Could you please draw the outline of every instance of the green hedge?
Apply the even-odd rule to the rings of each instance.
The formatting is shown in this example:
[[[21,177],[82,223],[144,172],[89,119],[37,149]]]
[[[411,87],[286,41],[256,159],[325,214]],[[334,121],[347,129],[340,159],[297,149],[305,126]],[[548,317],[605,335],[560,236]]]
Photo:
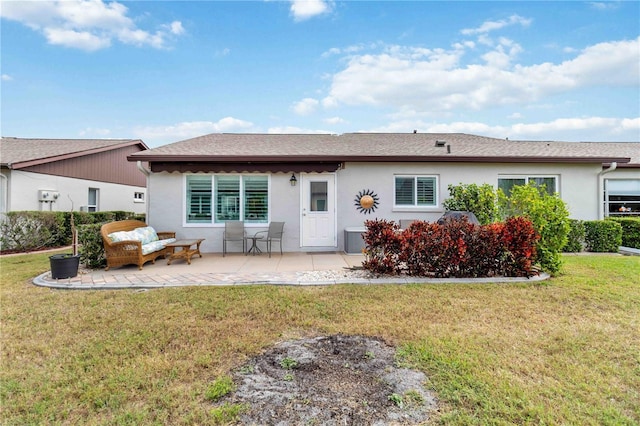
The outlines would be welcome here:
[[[65,219],[63,212],[19,211],[6,213],[0,224],[0,248],[3,250],[9,250],[23,252],[36,250],[51,247],[57,247],[68,244],[66,237],[68,232]]]
[[[585,242],[587,250],[593,252],[618,252],[619,248],[622,244],[622,225],[616,221],[610,220],[599,220],[595,221],[584,221],[585,231]]]
[[[100,230],[102,223],[81,225],[77,226],[78,236],[78,241],[81,247],[80,252],[80,261],[87,267],[97,269],[106,266],[106,261],[103,243]]]
[[[614,221],[620,224],[622,228],[622,246],[640,249],[640,218],[622,217],[620,218],[607,218],[610,220]]]
[[[562,248],[563,252],[572,253],[582,252],[584,250],[585,238],[585,227],[583,221],[574,219],[570,219],[570,228],[569,232],[567,236],[567,244]]]
[[[73,214],[74,222],[77,228],[82,225],[107,222],[116,220],[135,219],[145,221],[145,216],[131,212],[118,211],[108,212],[59,212],[37,211],[15,211],[6,213],[0,222],[0,249],[4,251],[11,251],[24,252],[47,248],[55,248],[72,244],[71,225],[71,214]]]

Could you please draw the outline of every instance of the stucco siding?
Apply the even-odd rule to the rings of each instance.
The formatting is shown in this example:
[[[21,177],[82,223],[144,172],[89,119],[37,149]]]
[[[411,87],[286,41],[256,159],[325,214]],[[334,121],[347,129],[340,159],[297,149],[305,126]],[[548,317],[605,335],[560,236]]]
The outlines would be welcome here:
[[[286,222],[283,246],[284,251],[300,251],[330,249],[344,250],[344,228],[363,227],[366,219],[383,218],[398,221],[402,219],[415,219],[435,221],[444,213],[442,202],[449,196],[447,186],[463,183],[488,183],[497,188],[499,176],[546,175],[557,177],[560,195],[568,205],[572,218],[587,220],[598,219],[599,198],[598,185],[600,166],[587,164],[553,164],[415,163],[346,163],[343,168],[336,172],[336,219],[337,247],[311,248],[301,247],[301,200],[302,192],[300,174],[297,174],[299,182],[294,188],[289,183],[290,174],[278,173],[270,175],[270,216],[269,221],[282,221]],[[187,224],[185,218],[186,187],[184,173],[151,173],[148,185],[149,223],[159,230],[176,230],[178,238],[206,238],[200,249],[204,252],[221,252],[224,224]],[[429,208],[394,208],[394,177],[399,174],[408,175],[432,175],[437,177],[437,205]],[[356,209],[355,200],[358,192],[371,190],[378,196],[379,204],[373,213],[365,214]],[[267,228],[266,224],[246,224],[248,235]]]
[[[151,173],[148,185],[149,193],[149,209],[148,222],[158,230],[175,231],[180,239],[202,238],[206,239],[201,246],[201,252],[222,252],[224,225],[219,223],[195,224],[186,224],[186,208],[185,204],[186,194],[185,174],[172,172]],[[300,251],[300,194],[299,185],[293,188],[289,182],[290,174],[278,173],[270,176],[269,180],[270,184],[270,221],[285,221],[283,251]],[[249,236],[256,232],[268,229],[268,224],[247,224],[246,229]],[[229,251],[241,251],[239,243],[228,244]]]
[[[142,193],[146,195],[146,188],[142,187],[49,175],[13,170],[8,181],[9,187],[8,191],[9,197],[7,209],[11,211],[32,210],[70,211],[73,207],[74,211],[79,211],[81,207],[89,204],[89,188],[94,188],[98,190],[98,211],[110,211],[114,210],[129,211],[137,213],[145,213],[146,202],[135,202],[134,193]],[[41,203],[38,198],[40,190],[57,191],[60,195],[54,203]]]

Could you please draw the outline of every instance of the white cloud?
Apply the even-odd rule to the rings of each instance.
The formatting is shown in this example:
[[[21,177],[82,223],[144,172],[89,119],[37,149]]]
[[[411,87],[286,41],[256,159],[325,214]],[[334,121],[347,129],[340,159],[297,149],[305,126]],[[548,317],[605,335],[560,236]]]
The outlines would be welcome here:
[[[562,118],[547,122],[527,123],[515,123],[511,125],[492,125],[482,122],[466,121],[442,122],[431,123],[416,119],[409,118],[405,119],[400,118],[383,126],[362,130],[368,132],[397,132],[406,133],[416,129],[421,133],[461,133],[474,134],[492,137],[527,140],[595,141],[637,141],[640,130],[640,118],[582,117],[576,118]]]
[[[580,117],[578,118],[562,118],[547,122],[529,123],[516,123],[510,126],[490,125],[479,122],[457,122],[432,124],[426,127],[425,132],[444,133],[465,133],[478,134],[500,138],[541,140],[596,141],[611,141],[618,140],[637,141],[640,130],[640,118]]]
[[[511,114],[506,118],[513,119],[522,119],[523,117],[523,115],[522,114],[518,112],[515,112]]]
[[[323,120],[325,123],[334,125],[337,124],[342,124],[347,122],[343,119],[339,117],[331,117]]]
[[[185,30],[180,21],[173,21],[169,26],[170,32],[175,35],[179,35],[184,34]]]
[[[513,15],[506,19],[495,21],[486,21],[476,28],[470,28],[461,30],[462,35],[467,35],[486,34],[493,31],[501,29],[508,26],[516,25],[520,25],[524,27],[528,27],[531,23],[532,19],[525,18],[518,15]]]
[[[236,132],[245,131],[253,127],[253,123],[231,117],[226,117],[216,122],[208,121],[203,121],[183,122],[171,125],[163,126],[143,126],[134,128],[133,131],[134,136],[141,139],[146,142],[149,141],[159,141],[166,142],[186,139],[210,133],[231,132]]]
[[[609,1],[605,2],[593,2],[589,3],[592,8],[598,10],[613,10],[619,8],[619,6],[618,2],[612,1]]]
[[[111,130],[110,129],[100,128],[95,128],[89,127],[79,131],[79,136],[86,138],[103,138],[107,137],[111,134]]]
[[[325,130],[321,130],[305,129],[293,126],[284,126],[280,127],[272,127],[267,130],[267,134],[329,134],[332,132]]]
[[[98,36],[86,31],[77,31],[68,29],[56,28],[44,28],[43,31],[50,44],[59,45],[75,48],[87,51],[96,51],[111,46],[111,38],[104,36]]]
[[[332,8],[332,3],[324,0],[292,0],[291,3],[290,11],[293,16],[295,21],[301,21],[330,12]]]
[[[150,46],[156,48],[166,48],[171,39],[184,33],[185,31],[180,21],[162,25],[154,32],[138,28],[133,19],[127,16],[128,10],[126,6],[114,1],[106,3],[101,0],[58,0],[54,1],[15,1],[3,2],[0,11],[0,17],[20,22],[34,30],[42,33],[50,44],[57,45],[89,51],[95,51],[111,46],[113,40],[117,40],[123,43],[139,46]]]
[[[316,111],[319,104],[319,101],[313,98],[304,98],[304,99],[294,104],[293,107],[294,112],[299,115],[308,115]]]
[[[504,38],[498,40],[499,45],[480,57],[485,62],[461,64],[466,52],[465,46],[455,45],[450,50],[417,48],[402,46],[391,46],[376,54],[363,54],[350,57],[344,69],[333,75],[329,91],[321,101],[323,106],[354,105],[389,106],[402,110],[438,112],[460,110],[473,110],[509,104],[526,105],[549,96],[574,90],[588,86],[622,86],[637,87],[640,70],[640,39],[606,42],[587,47],[570,60],[556,64],[548,62],[530,65],[512,64],[523,49],[516,43]]]
[[[12,81],[13,79],[13,77],[7,74],[2,74],[1,76],[1,80],[4,81]]]

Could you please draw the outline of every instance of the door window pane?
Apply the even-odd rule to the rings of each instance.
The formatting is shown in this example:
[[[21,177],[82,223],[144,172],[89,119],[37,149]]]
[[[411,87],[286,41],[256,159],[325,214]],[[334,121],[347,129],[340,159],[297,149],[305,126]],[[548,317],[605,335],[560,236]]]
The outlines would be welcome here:
[[[309,207],[310,211],[319,212],[324,212],[328,211],[327,198],[328,200],[328,182],[310,182],[310,205]]]
[[[92,212],[97,212],[98,210],[98,191],[100,191],[96,188],[89,188],[88,193],[88,200],[87,211]]]

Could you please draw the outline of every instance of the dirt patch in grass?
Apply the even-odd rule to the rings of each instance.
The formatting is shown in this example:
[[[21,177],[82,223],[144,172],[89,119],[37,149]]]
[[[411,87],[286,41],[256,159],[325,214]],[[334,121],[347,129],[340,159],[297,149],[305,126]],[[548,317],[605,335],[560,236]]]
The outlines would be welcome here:
[[[244,424],[277,425],[313,425],[330,424],[353,425],[415,425],[425,422],[436,408],[436,400],[433,394],[424,388],[426,377],[424,373],[397,366],[395,358],[395,349],[378,339],[360,336],[335,335],[283,342],[252,359],[233,374],[236,390],[218,403],[223,404],[243,404],[246,408],[241,415],[240,422]]]

